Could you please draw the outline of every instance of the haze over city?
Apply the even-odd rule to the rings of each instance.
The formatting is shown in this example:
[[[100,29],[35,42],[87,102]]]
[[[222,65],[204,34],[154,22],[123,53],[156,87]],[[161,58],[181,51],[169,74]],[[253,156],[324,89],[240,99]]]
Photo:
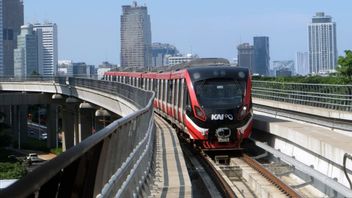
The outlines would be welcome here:
[[[202,57],[223,57],[231,60],[237,56],[236,46],[244,42],[253,43],[252,36],[270,36],[270,52],[271,60],[283,60],[294,59],[296,51],[308,51],[308,40],[307,25],[316,12],[322,11],[331,16],[337,25],[337,47],[340,56],[344,50],[351,48],[351,41],[352,28],[349,23],[351,2],[333,1],[306,1],[302,0],[292,1],[276,1],[272,0],[264,1],[257,0],[245,1],[204,1],[200,2],[188,1],[162,1],[137,1],[141,5],[146,5],[151,18],[152,42],[163,42],[172,44],[178,48],[181,53],[195,53]],[[25,12],[25,23],[32,23],[46,21],[54,22],[58,25],[59,43],[59,59],[69,59],[77,61],[84,61],[88,63],[97,65],[105,60],[114,63],[120,63],[120,16],[122,12],[121,5],[130,5],[132,1],[126,0],[120,1],[106,0],[102,2],[82,0],[70,1],[66,0],[56,1],[38,0],[32,1],[24,0]]]

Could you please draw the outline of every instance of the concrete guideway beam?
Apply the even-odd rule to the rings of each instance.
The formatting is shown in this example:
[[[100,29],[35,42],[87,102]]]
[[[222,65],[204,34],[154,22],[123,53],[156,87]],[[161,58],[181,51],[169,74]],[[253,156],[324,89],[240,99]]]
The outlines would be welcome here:
[[[136,105],[128,101],[123,98],[113,94],[106,93],[99,91],[91,89],[80,87],[72,87],[69,85],[65,85],[47,81],[45,82],[38,81],[34,82],[29,82],[1,82],[0,89],[2,91],[35,92],[46,93],[61,94],[67,96],[72,96],[99,106],[123,117],[139,109]]]
[[[323,117],[336,119],[351,120],[352,122],[352,112],[335,110],[305,105],[295,104],[271,100],[267,100],[253,97],[252,100],[253,100],[253,104],[255,104],[272,107],[276,108],[281,109],[299,112]]]

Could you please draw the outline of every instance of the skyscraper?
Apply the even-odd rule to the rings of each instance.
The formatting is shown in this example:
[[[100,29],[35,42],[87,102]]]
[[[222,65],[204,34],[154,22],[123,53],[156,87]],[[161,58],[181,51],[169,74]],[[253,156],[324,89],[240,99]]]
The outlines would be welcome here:
[[[143,6],[137,6],[137,2],[133,2],[132,6],[128,5],[122,6],[123,13],[121,16],[121,28],[120,32],[121,36],[121,67],[150,67],[152,63],[151,48],[151,32],[150,17],[147,12],[147,7]]]
[[[23,0],[2,0],[3,16],[2,22],[3,24],[3,31],[1,31],[3,34],[3,65],[2,69],[3,73],[2,74],[6,76],[14,76],[14,50],[17,44],[17,37],[20,33],[21,27],[24,23],[23,4]]]
[[[238,51],[238,66],[240,67],[244,67],[249,68],[253,73],[254,65],[254,47],[248,43],[245,43],[238,45],[237,49]]]
[[[42,44],[41,49],[42,47],[42,52],[40,55],[39,59],[42,60],[43,66],[43,68],[38,68],[40,69],[39,73],[42,75],[47,76],[51,76],[56,75],[57,71],[58,59],[58,46],[57,29],[57,25],[54,23],[46,23],[42,24],[34,24],[33,28],[37,33],[38,31],[39,39],[42,39]]]
[[[41,46],[40,44],[41,40],[37,38],[39,37],[37,32],[33,30],[33,25],[29,24],[30,25],[25,25],[21,27],[21,34],[17,36],[17,47],[14,51],[14,76],[17,77],[23,77],[30,76],[35,74],[39,74],[39,61],[38,57],[40,53],[40,49],[37,48]]]
[[[337,61],[337,56],[336,33],[336,26],[335,22],[332,22],[332,17],[324,14],[324,12],[318,12],[314,17],[313,15],[312,22],[308,25],[309,47],[309,72],[314,74],[329,73],[335,70]]]
[[[269,49],[269,37],[265,36],[261,36],[259,37],[255,37],[253,38],[254,48],[254,68],[253,73],[255,73],[261,75],[267,76],[269,73],[270,56]]]

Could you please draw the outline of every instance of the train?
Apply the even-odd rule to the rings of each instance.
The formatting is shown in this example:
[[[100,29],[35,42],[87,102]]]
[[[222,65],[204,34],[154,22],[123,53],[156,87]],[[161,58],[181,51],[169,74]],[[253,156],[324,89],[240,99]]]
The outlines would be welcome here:
[[[155,112],[170,121],[175,128],[197,145],[204,150],[236,150],[241,149],[241,142],[249,137],[252,131],[253,117],[251,90],[252,83],[249,69],[231,66],[227,64],[217,62],[210,64],[202,60],[195,64],[191,64],[152,71],[111,71],[105,73],[103,79],[128,84],[146,90],[154,91],[156,95],[153,103]]]

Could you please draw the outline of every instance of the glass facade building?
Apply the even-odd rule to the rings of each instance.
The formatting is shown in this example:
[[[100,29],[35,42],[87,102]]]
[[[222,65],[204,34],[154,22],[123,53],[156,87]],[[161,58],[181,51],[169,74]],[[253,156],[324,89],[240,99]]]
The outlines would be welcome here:
[[[14,50],[17,44],[17,37],[20,33],[21,27],[24,23],[24,15],[23,0],[2,0],[2,20],[3,27],[1,32],[3,32],[2,36],[3,36],[2,40],[3,52],[3,66],[1,69],[4,76],[14,76]]]
[[[40,74],[44,76],[51,76],[56,75],[57,71],[58,59],[58,50],[57,25],[54,23],[45,23],[43,24],[34,24],[34,30],[38,32],[39,38],[41,41],[42,46],[38,46],[42,49],[39,59],[42,63],[42,68],[38,68],[40,69]]]
[[[269,45],[269,37],[265,36],[261,36],[259,37],[255,37],[253,38],[254,54],[254,66],[253,73],[265,76],[267,76],[269,73],[270,60]]]
[[[25,25],[21,27],[21,33],[17,38],[17,47],[14,51],[14,76],[17,77],[25,77],[33,75],[38,75],[39,73],[39,61],[38,56],[40,49],[38,49],[38,41],[40,44],[40,40],[38,40],[38,38],[37,31],[36,33],[33,29],[33,25],[29,24],[30,25]]]
[[[237,62],[238,60],[238,66],[240,67],[244,67],[249,68],[253,73],[254,65],[254,47],[248,43],[243,43],[237,46],[238,53],[238,57]]]

